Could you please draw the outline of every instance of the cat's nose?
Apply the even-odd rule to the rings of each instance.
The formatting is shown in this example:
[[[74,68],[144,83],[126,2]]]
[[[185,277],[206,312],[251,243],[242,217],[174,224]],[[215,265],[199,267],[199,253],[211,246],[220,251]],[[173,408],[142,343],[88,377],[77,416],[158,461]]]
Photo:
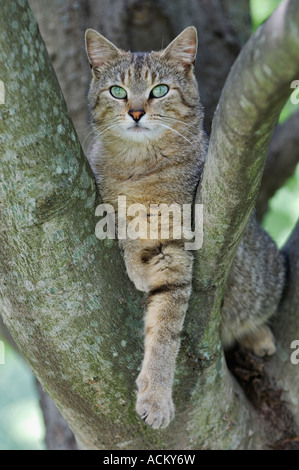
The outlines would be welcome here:
[[[144,114],[145,116],[145,111],[143,109],[139,110],[135,110],[131,109],[128,112],[128,114],[132,117],[135,122],[138,122],[141,118]]]

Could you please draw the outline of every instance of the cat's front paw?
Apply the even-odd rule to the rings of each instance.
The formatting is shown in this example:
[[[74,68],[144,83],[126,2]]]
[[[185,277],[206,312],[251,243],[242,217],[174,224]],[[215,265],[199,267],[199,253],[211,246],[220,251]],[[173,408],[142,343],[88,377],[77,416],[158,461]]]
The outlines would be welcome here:
[[[144,421],[154,429],[167,427],[174,416],[174,406],[171,395],[171,389],[162,384],[152,382],[143,377],[139,376],[137,380],[138,392],[137,396],[136,411]]]

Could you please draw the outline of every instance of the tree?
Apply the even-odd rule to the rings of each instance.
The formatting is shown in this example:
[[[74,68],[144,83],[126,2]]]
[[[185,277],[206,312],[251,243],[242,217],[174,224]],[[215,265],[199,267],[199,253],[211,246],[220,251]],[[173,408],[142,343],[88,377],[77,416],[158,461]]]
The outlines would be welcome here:
[[[96,221],[94,210],[99,201],[90,169],[84,156],[38,28],[26,0],[5,2],[0,20],[0,77],[5,86],[5,105],[0,105],[1,164],[0,187],[1,229],[0,233],[1,311],[4,321],[21,351],[45,390],[56,404],[73,431],[82,449],[142,449],[265,448],[295,438],[298,429],[299,417],[296,407],[299,385],[297,368],[290,362],[290,342],[299,337],[298,309],[299,247],[299,224],[284,249],[289,261],[289,277],[274,325],[280,353],[265,365],[258,363],[258,382],[244,391],[228,370],[219,337],[221,301],[226,279],[236,250],[256,200],[271,137],[281,109],[290,91],[290,83],[298,77],[299,0],[284,0],[268,21],[261,26],[242,49],[222,89],[227,74],[239,51],[240,37],[248,35],[247,2],[238,2],[238,9],[232,3],[191,1],[187,5],[179,0],[166,6],[149,0],[143,3],[131,0],[124,9],[120,0],[96,2],[56,2],[67,5],[57,12],[65,20],[65,29],[58,29],[58,38],[82,39],[81,31],[85,25],[79,19],[77,8],[87,19],[100,18],[102,23],[97,26],[91,21],[89,26],[99,29],[122,48],[160,49],[162,28],[166,41],[190,23],[204,27],[200,40],[206,47],[199,76],[202,95],[207,111],[207,130],[221,91],[221,97],[213,121],[208,156],[197,198],[204,206],[204,242],[195,262],[193,293],[184,328],[184,335],[177,364],[175,387],[176,418],[166,430],[154,431],[140,421],[135,412],[135,382],[142,360],[143,343],[142,332],[143,297],[129,281],[116,243],[97,240],[94,232]],[[271,193],[281,185],[298,159],[295,149],[287,169],[282,165],[285,155],[283,142],[279,148],[272,144],[268,153],[268,169],[259,199],[262,213]],[[50,57],[57,62],[66,87],[73,80],[85,88],[88,78],[73,77],[62,63],[68,53],[52,39],[49,44]],[[263,394],[264,400],[255,399],[255,408],[247,398],[254,390]],[[75,86],[68,89],[77,114],[79,109]],[[286,128],[278,128],[273,138],[285,140]],[[284,169],[276,183],[271,170],[272,166]],[[223,61],[210,64],[213,54],[219,54]],[[73,67],[78,71],[84,62],[80,57]],[[43,2],[44,15],[52,6]],[[289,123],[295,127],[297,116]]]

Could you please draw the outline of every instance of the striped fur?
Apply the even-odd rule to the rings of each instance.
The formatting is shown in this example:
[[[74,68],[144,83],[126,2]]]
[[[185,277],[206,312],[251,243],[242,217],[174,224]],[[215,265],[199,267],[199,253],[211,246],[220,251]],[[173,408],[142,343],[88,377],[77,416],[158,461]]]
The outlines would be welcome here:
[[[86,46],[93,73],[89,99],[95,134],[94,144],[89,159],[98,183],[103,202],[112,204],[117,211],[118,195],[126,196],[128,206],[137,202],[144,206],[141,216],[146,220],[153,218],[151,204],[189,204],[193,202],[206,154],[207,140],[203,130],[203,115],[193,68],[197,45],[196,30],[191,27],[184,30],[164,51],[148,53],[130,53],[118,49],[106,39],[93,30],[88,30],[86,36]],[[138,391],[136,409],[141,418],[154,428],[166,427],[173,417],[172,385],[181,333],[191,291],[193,253],[184,250],[184,240],[160,239],[120,240],[128,275],[138,289],[148,293],[145,321],[145,350],[142,368],[137,380]],[[222,342],[227,348],[237,341],[260,356],[273,354],[275,350],[274,338],[266,322],[275,312],[283,291],[285,280],[285,260],[273,242],[257,223],[253,214],[237,251],[225,289],[222,310]],[[159,84],[167,85],[170,89],[164,97],[154,99],[150,91]],[[117,99],[111,95],[111,86],[121,86],[127,93],[126,99]],[[170,226],[178,223],[174,216]],[[139,116],[139,121],[133,120],[132,116]],[[133,217],[127,217],[128,225]]]
[[[119,50],[102,36],[92,30],[88,30],[86,37],[87,50],[93,73],[89,99],[95,131],[98,135],[89,158],[104,202],[112,204],[117,210],[117,197],[125,194],[128,206],[134,203],[144,204],[147,212],[144,216],[150,217],[150,204],[192,204],[203,164],[207,144],[202,125],[203,115],[193,68],[197,44],[196,30],[191,26],[181,33],[164,51],[148,53],[132,53]],[[154,428],[166,427],[175,414],[172,399],[172,385],[181,332],[191,290],[193,255],[185,250],[183,240],[120,240],[128,274],[138,290],[148,292],[147,307],[145,317],[145,352],[141,371],[137,380],[138,392],[136,410],[141,417]],[[137,135],[129,128],[135,124],[128,113],[131,109],[146,111],[139,124],[148,128]],[[150,96],[151,89],[160,84],[166,84],[170,90],[165,97],[155,99]],[[123,87],[127,92],[127,99],[120,100],[112,97],[109,89],[115,85]]]
[[[196,30],[192,27],[185,29],[164,51],[148,53],[130,53],[118,49],[106,39],[93,30],[88,30],[86,36],[87,51],[93,72],[93,78],[90,89],[89,100],[96,137],[89,159],[98,183],[103,201],[112,204],[117,211],[118,195],[127,196],[127,206],[138,202],[144,206],[142,217],[146,220],[153,218],[151,204],[189,204],[193,202],[206,154],[207,140],[203,130],[203,115],[193,68],[197,45]],[[139,415],[153,428],[166,427],[175,414],[172,399],[172,385],[181,333],[191,291],[193,253],[184,250],[184,240],[170,239],[160,239],[120,240],[128,275],[138,289],[148,293],[145,321],[145,350],[142,368],[137,380],[138,391],[136,408]],[[276,311],[285,283],[285,260],[273,242],[257,223],[253,213],[237,251],[225,289],[222,310],[222,341],[225,347],[229,347],[236,341],[260,356],[273,354],[275,350],[274,338],[266,322]],[[151,96],[151,89],[160,84],[167,85],[170,89],[165,96],[155,99]],[[122,86],[127,93],[126,99],[116,99],[110,92],[111,86]],[[138,123],[131,117],[139,115]],[[178,223],[174,216],[171,225]]]

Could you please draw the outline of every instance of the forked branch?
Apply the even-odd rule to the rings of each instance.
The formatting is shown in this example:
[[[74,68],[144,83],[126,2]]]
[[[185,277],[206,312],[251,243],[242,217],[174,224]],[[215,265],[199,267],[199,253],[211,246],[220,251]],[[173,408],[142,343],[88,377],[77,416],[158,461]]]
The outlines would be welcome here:
[[[200,188],[196,201],[204,204],[204,246],[198,253],[198,261],[196,271],[198,282],[202,285],[221,280],[229,268],[238,243],[243,233],[256,200],[270,140],[280,112],[290,92],[290,83],[299,76],[298,48],[299,44],[299,0],[284,0],[266,23],[261,25],[244,47],[229,74],[214,117],[209,148]]]

